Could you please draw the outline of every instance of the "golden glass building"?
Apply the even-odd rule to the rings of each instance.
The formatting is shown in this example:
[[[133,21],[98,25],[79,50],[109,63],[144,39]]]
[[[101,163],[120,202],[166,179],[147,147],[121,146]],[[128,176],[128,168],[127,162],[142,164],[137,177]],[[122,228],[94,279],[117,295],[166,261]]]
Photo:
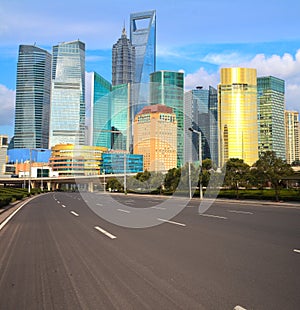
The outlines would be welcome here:
[[[159,172],[164,172],[177,166],[177,125],[176,116],[172,108],[164,105],[158,104],[144,107],[136,116],[134,122],[134,154],[142,154],[144,157],[144,170]]]
[[[285,132],[286,154],[286,159],[288,164],[292,164],[295,160],[300,160],[299,139],[299,113],[295,111],[285,111]]]
[[[221,80],[218,89],[219,96],[218,101],[219,127],[219,155],[221,167],[231,158],[236,158],[243,159],[245,163],[251,165],[258,160],[258,133],[257,110],[257,76],[256,69],[248,68],[221,68]]]
[[[100,175],[100,167],[102,160],[102,153],[107,151],[107,147],[91,146],[85,146],[70,144],[57,144],[51,148],[51,156],[49,161],[50,165],[54,172],[58,172],[60,176],[74,176]]]

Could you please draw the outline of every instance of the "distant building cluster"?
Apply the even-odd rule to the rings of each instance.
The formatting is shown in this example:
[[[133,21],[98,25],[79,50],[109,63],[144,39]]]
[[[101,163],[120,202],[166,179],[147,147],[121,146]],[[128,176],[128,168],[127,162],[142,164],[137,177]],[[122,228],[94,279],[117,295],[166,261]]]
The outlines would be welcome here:
[[[208,89],[195,85],[195,89],[184,91],[184,73],[172,71],[156,69],[156,10],[130,14],[130,35],[128,39],[125,26],[120,37],[112,47],[112,72],[111,83],[95,71],[89,75],[90,82],[86,84],[85,65],[85,43],[78,40],[70,42],[63,42],[52,47],[52,54],[34,45],[20,45],[17,66],[15,119],[14,136],[9,143],[7,136],[0,136],[0,162],[1,174],[25,173],[29,169],[24,163],[29,162],[44,162],[55,175],[91,175],[117,173],[150,171],[165,172],[172,168],[181,167],[188,162],[193,162],[209,158],[216,166],[221,167],[231,158],[241,158],[250,166],[257,160],[262,152],[271,151],[291,164],[300,162],[300,129],[298,112],[285,110],[285,81],[273,76],[257,77],[256,68],[222,68],[220,74],[220,83],[215,87],[209,85]]]

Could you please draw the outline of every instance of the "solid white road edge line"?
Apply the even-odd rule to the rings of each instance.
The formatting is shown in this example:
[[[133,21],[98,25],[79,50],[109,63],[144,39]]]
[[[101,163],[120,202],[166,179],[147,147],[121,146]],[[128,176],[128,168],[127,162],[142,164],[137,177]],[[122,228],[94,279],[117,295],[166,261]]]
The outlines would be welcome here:
[[[296,253],[300,253],[300,250],[298,249],[297,249],[292,250]]]
[[[181,223],[167,220],[159,218],[156,219],[163,222],[164,222],[173,224],[181,226],[186,226],[186,224]]]
[[[73,215],[78,217],[80,215],[76,213],[77,212],[71,211],[70,210],[71,215],[72,213]]]
[[[11,214],[0,224],[0,232],[6,224],[10,221],[17,212],[29,202],[33,199],[37,197],[34,197],[30,199],[24,203]]]
[[[235,213],[246,214],[253,215],[253,213],[251,212],[246,211],[232,210],[227,210],[228,212]]]
[[[121,209],[117,209],[118,211],[126,213],[130,213],[130,211]]]
[[[199,214],[200,216],[209,217],[221,219],[227,219],[227,217],[220,216],[208,214]]]
[[[112,239],[115,239],[118,238],[105,230],[98,226],[95,226],[94,228],[102,233],[108,237]]]

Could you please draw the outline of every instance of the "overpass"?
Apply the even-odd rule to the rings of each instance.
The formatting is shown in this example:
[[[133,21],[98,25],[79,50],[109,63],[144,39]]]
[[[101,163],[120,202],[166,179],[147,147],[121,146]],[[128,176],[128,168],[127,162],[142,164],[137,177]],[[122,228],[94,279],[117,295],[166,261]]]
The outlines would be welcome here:
[[[75,184],[86,187],[88,191],[93,192],[95,185],[97,186],[99,185],[103,188],[107,180],[114,178],[120,179],[124,180],[124,174],[105,174],[101,175],[77,176],[71,176],[49,177],[40,177],[36,178],[30,177],[24,177],[20,178],[16,177],[0,177],[0,186],[11,186],[28,187],[29,181],[32,188],[42,188],[47,187],[48,191],[59,190],[61,187],[61,185],[70,185],[70,186]],[[131,176],[135,176],[137,173],[126,173],[126,177]]]

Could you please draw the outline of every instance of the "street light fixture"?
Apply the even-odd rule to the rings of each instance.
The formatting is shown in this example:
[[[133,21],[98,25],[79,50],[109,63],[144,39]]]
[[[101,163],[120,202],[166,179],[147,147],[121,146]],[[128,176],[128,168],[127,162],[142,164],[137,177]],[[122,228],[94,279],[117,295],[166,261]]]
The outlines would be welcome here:
[[[187,129],[192,132],[197,134],[199,138],[199,166],[200,170],[199,187],[199,195],[201,200],[203,199],[203,195],[202,182],[201,178],[202,174],[202,135],[201,131],[196,130],[190,127],[190,128]]]

